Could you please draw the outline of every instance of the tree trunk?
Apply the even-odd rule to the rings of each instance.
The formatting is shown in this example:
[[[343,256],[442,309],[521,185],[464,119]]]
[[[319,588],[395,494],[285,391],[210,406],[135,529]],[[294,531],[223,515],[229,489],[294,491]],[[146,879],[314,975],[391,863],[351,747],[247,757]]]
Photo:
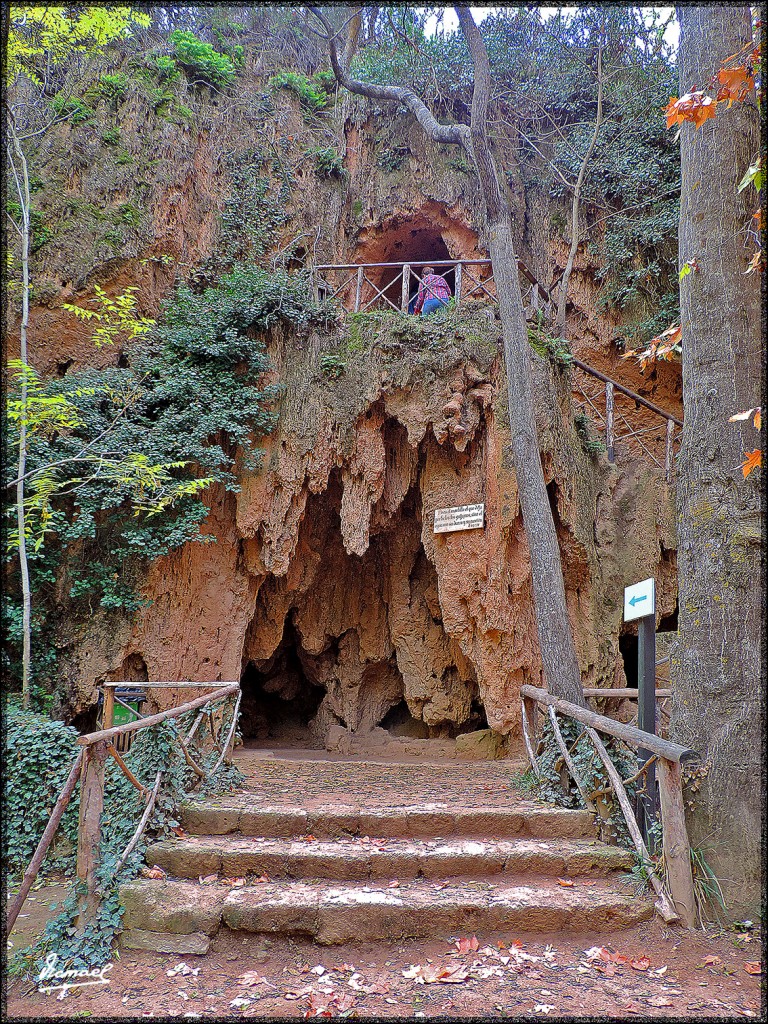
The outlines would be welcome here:
[[[762,641],[761,546],[762,508],[757,473],[745,481],[739,468],[745,450],[760,444],[751,423],[729,424],[728,415],[759,405],[762,358],[760,331],[760,274],[745,274],[752,247],[746,247],[744,229],[756,207],[753,187],[737,192],[739,181],[759,151],[759,116],[751,99],[728,108],[721,102],[715,117],[698,129],[686,122],[681,133],[682,182],[679,245],[680,266],[695,259],[699,267],[681,281],[681,313],[684,422],[677,477],[679,606],[679,643],[672,662],[674,699],[670,728],[673,738],[701,752],[708,770],[696,795],[690,822],[692,845],[703,846],[708,862],[719,877],[733,912],[757,912],[760,887]],[[679,7],[680,26],[680,94],[706,86],[725,58],[737,52],[752,38],[749,7]]]
[[[560,551],[542,469],[535,419],[530,349],[513,243],[511,216],[506,195],[502,192],[487,135],[487,110],[490,93],[490,67],[485,44],[467,8],[455,9],[473,58],[474,82],[471,125],[440,125],[422,101],[409,89],[353,81],[339,56],[334,39],[329,40],[332,65],[338,80],[349,90],[373,98],[395,100],[407,105],[429,137],[439,142],[462,144],[475,164],[486,217],[491,259],[500,309],[508,387],[508,405],[512,437],[512,449],[523,521],[530,550],[535,612],[544,672],[550,692],[581,706],[586,706],[566,603]],[[331,36],[331,25],[318,8],[311,8]]]
[[[26,521],[24,500],[25,492],[24,481],[27,451],[26,437],[27,431],[27,389],[26,378],[23,374],[21,380],[18,469],[16,486],[17,524],[19,539],[19,560],[22,589],[22,619],[23,639],[22,662],[22,699],[24,708],[29,709],[31,697],[31,593],[26,545]],[[29,296],[30,286],[29,271],[31,214],[29,181],[27,161],[13,124],[9,122],[13,150],[19,166],[14,175],[21,211],[22,315],[20,329],[20,360],[26,365],[28,361],[27,335],[29,320]]]

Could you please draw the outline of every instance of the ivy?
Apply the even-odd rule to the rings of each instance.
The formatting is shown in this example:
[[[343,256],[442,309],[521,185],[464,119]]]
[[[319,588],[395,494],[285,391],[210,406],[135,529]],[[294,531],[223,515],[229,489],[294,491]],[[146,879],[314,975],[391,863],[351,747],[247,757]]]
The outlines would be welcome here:
[[[75,879],[55,918],[34,945],[17,953],[12,968],[15,973],[39,973],[48,952],[55,952],[60,965],[75,969],[104,965],[111,959],[114,939],[121,927],[120,884],[135,876],[142,863],[147,843],[168,836],[178,825],[176,811],[198,780],[186,763],[176,738],[189,730],[197,711],[139,732],[124,760],[141,783],[151,788],[159,771],[164,775],[148,830],[118,872],[118,862],[135,830],[145,806],[144,798],[110,757],[106,764],[98,882],[101,901],[97,915],[79,932],[74,924],[84,887]],[[9,868],[17,877],[25,869],[39,841],[55,801],[78,753],[77,731],[49,718],[12,707],[9,711],[6,751],[10,771],[6,785],[6,832]],[[211,750],[204,718],[198,731],[200,744],[209,747],[206,755],[195,754],[198,763],[210,772],[203,792],[223,793],[244,782],[236,768],[225,765],[211,772],[219,751]],[[73,873],[77,840],[79,793],[77,789],[59,827],[66,842],[64,854],[49,855],[45,866]]]

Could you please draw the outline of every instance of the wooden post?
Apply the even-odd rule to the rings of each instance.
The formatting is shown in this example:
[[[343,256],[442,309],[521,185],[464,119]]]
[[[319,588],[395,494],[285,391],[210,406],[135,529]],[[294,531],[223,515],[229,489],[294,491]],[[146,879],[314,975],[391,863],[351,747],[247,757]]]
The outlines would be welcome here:
[[[355,301],[355,306],[354,311],[357,312],[360,310],[360,305],[363,281],[364,271],[362,266],[359,266],[357,272],[357,277]]]
[[[410,266],[404,263],[402,273],[401,307],[401,311],[404,313],[408,313],[409,299],[410,271]]]
[[[528,697],[523,697],[521,706],[522,728],[524,741],[531,765],[533,773],[536,778],[540,777],[535,755],[533,744],[536,734],[536,706],[534,701]]]
[[[6,933],[9,935],[42,864],[48,849],[54,837],[61,819],[68,805],[79,778],[83,761],[84,751],[81,749],[55,805],[46,827],[31,861],[25,872],[20,889],[8,911],[6,922]]]
[[[607,380],[605,387],[606,391],[606,445],[609,462],[614,462],[614,406],[613,383]]]
[[[666,427],[665,469],[665,478],[668,485],[671,481],[672,471],[673,449],[674,421],[668,417]]]
[[[99,904],[97,874],[100,861],[100,821],[103,808],[105,767],[107,755],[107,742],[99,741],[87,748],[81,792],[76,873],[78,879],[86,884],[86,893],[81,905],[77,923],[79,928],[94,916]]]
[[[680,764],[661,758],[658,762],[659,791],[663,826],[663,849],[670,892],[682,925],[689,930],[696,927],[696,912],[690,850],[685,821]]]
[[[460,260],[455,267],[455,300],[457,310],[460,306],[462,285],[462,264]]]
[[[115,687],[106,685],[103,688],[104,697],[102,719],[102,729],[108,729],[113,728],[114,720]]]
[[[656,670],[655,637],[655,613],[641,617],[638,621],[638,728],[651,735],[656,735],[656,700],[655,677]],[[639,823],[646,845],[651,846],[650,829],[657,816],[657,806],[655,772],[655,766],[650,766],[645,777],[645,794],[638,806]],[[638,765],[642,766],[650,757],[652,752],[644,748],[638,748]]]

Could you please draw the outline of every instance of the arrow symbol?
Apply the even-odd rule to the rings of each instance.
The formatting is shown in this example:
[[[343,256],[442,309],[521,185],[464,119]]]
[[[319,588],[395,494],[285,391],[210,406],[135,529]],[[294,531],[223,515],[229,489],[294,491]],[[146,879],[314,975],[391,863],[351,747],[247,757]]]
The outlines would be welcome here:
[[[634,596],[629,600],[629,604],[634,607],[635,604],[640,602],[646,600],[648,595],[642,595],[640,596]]]

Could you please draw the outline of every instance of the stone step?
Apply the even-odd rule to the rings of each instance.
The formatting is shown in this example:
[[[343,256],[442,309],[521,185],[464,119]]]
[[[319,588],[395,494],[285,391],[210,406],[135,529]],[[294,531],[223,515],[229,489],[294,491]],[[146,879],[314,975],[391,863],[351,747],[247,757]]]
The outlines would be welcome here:
[[[344,880],[431,878],[462,876],[484,877],[501,873],[511,874],[534,873],[551,876],[603,875],[613,871],[632,868],[633,858],[629,851],[593,840],[577,839],[542,840],[522,839],[487,841],[434,839],[421,841],[364,837],[323,841],[312,838],[287,840],[237,836],[190,836],[183,840],[170,840],[149,845],[146,855],[147,864],[159,867],[175,878],[196,878],[218,873],[225,877],[266,876],[273,878],[322,878]]]
[[[450,937],[464,934],[496,932],[510,933],[571,931],[608,933],[612,930],[631,927],[654,915],[653,903],[649,897],[634,895],[628,886],[610,885],[603,879],[562,889],[554,880],[528,875],[515,879],[515,884],[484,881],[431,881],[420,879],[391,886],[312,882],[264,883],[236,888],[179,881],[139,879],[121,886],[120,895],[125,910],[122,946],[183,953],[206,953],[213,937],[222,925],[234,931],[308,936],[321,944],[427,937]]]
[[[498,839],[522,836],[534,838],[565,838],[594,837],[595,829],[590,812],[548,806],[517,798],[509,806],[465,807],[441,803],[420,803],[370,810],[352,805],[324,804],[311,808],[287,804],[260,806],[253,794],[188,803],[181,807],[181,824],[191,835],[223,835],[239,832],[246,835],[280,838],[311,834],[319,839],[347,836],[368,836],[417,839],[441,837],[493,838]]]

